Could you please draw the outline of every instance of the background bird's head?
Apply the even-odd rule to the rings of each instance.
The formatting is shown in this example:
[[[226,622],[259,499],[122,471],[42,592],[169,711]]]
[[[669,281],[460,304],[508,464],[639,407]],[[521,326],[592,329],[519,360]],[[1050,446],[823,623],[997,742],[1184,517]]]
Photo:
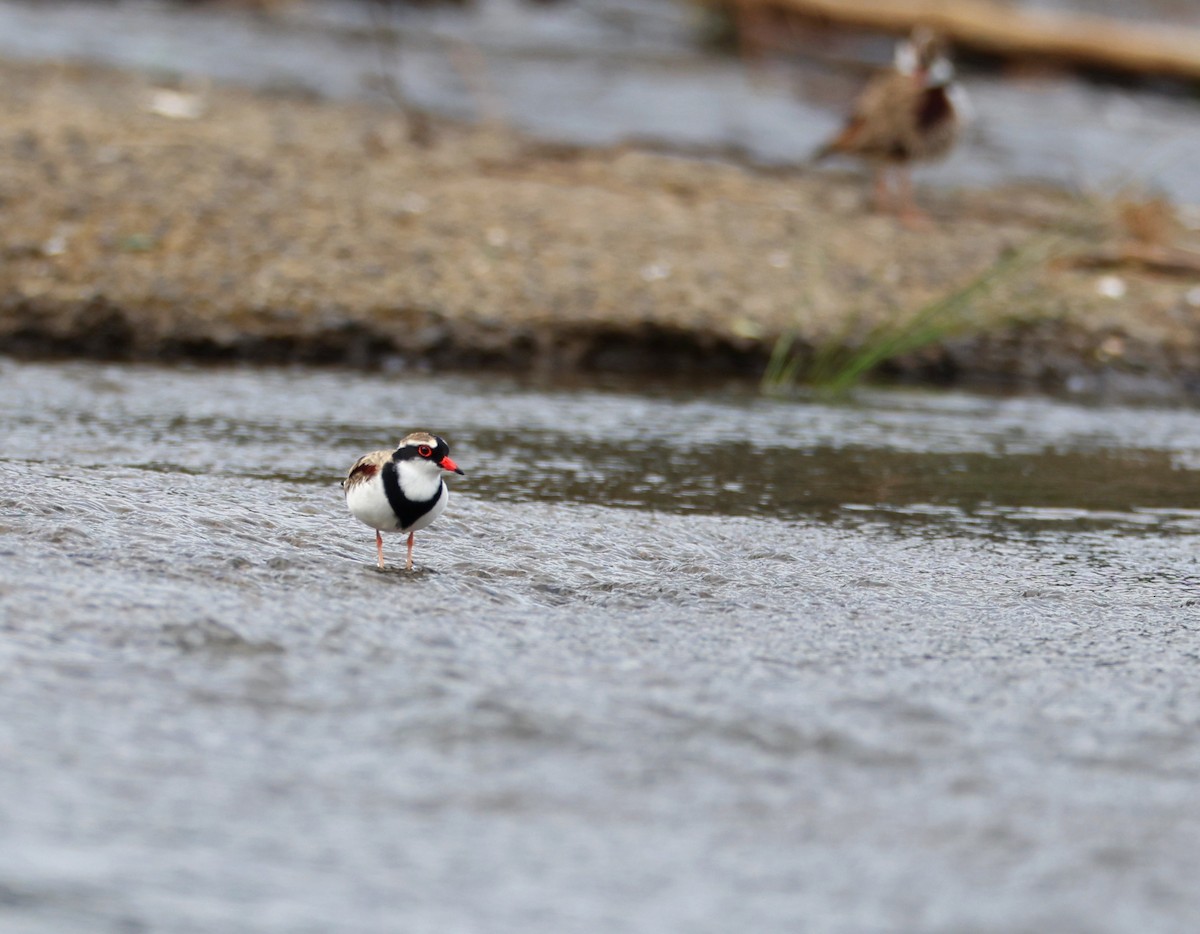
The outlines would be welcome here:
[[[954,76],[953,66],[948,57],[948,47],[943,37],[927,26],[916,26],[909,37],[898,44],[895,53],[895,67],[900,73],[911,76],[920,84],[927,87],[943,86],[950,83]]]

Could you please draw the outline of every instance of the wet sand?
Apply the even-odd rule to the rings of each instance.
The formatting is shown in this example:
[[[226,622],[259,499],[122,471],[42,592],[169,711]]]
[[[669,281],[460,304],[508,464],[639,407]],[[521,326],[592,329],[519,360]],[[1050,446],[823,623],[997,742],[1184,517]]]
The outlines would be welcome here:
[[[397,360],[443,367],[758,374],[779,334],[795,333],[802,349],[858,344],[880,324],[896,325],[1033,242],[1047,255],[1004,276],[938,341],[889,364],[886,375],[915,379],[1060,388],[1149,385],[1187,393],[1200,366],[1196,277],[1078,268],[1071,258],[1117,247],[1127,235],[1118,205],[1031,186],[985,191],[921,192],[933,223],[915,232],[870,209],[864,176],[846,170],[762,169],[733,162],[623,147],[587,149],[547,145],[502,128],[435,122],[430,145],[414,144],[397,110],[217,87],[183,88],[184,98],[166,98],[151,77],[91,67],[0,63],[0,257],[0,349],[17,355],[375,364]],[[182,119],[154,112],[180,105],[196,110]],[[1172,244],[1186,246],[1194,231],[1172,231]]]

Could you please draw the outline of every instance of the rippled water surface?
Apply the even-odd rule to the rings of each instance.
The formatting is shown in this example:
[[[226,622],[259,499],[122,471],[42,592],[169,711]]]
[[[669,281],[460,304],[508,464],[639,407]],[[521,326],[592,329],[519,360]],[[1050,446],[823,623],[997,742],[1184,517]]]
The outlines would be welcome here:
[[[739,390],[558,389],[462,377],[0,363],[0,930],[20,932],[403,932],[1194,931],[1200,923],[1194,859],[1200,831],[1200,411],[951,395],[879,392],[839,405],[761,399]],[[446,516],[417,538],[415,573],[374,568],[373,534],[346,514],[336,482],[355,457],[422,425],[444,433],[463,469]]]

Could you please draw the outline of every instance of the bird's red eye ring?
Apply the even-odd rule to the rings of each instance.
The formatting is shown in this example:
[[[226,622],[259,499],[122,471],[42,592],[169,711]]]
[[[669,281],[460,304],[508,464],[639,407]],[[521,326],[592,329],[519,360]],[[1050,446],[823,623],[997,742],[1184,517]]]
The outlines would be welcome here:
[[[422,444],[418,448],[418,452],[420,456],[428,458],[432,455],[432,450],[430,446]]]

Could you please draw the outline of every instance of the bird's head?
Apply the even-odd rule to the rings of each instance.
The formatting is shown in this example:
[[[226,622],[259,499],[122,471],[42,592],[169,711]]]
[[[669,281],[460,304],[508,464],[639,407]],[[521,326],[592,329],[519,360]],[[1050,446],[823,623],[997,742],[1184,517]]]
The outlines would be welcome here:
[[[946,42],[940,34],[925,26],[917,26],[907,39],[897,45],[895,55],[895,67],[900,73],[912,76],[921,85],[932,88],[950,84],[954,77],[954,70],[948,55]]]
[[[425,432],[414,432],[401,439],[392,459],[398,463],[409,462],[416,470],[427,471],[432,476],[440,476],[441,472],[465,474],[450,457],[448,444],[441,437]]]

